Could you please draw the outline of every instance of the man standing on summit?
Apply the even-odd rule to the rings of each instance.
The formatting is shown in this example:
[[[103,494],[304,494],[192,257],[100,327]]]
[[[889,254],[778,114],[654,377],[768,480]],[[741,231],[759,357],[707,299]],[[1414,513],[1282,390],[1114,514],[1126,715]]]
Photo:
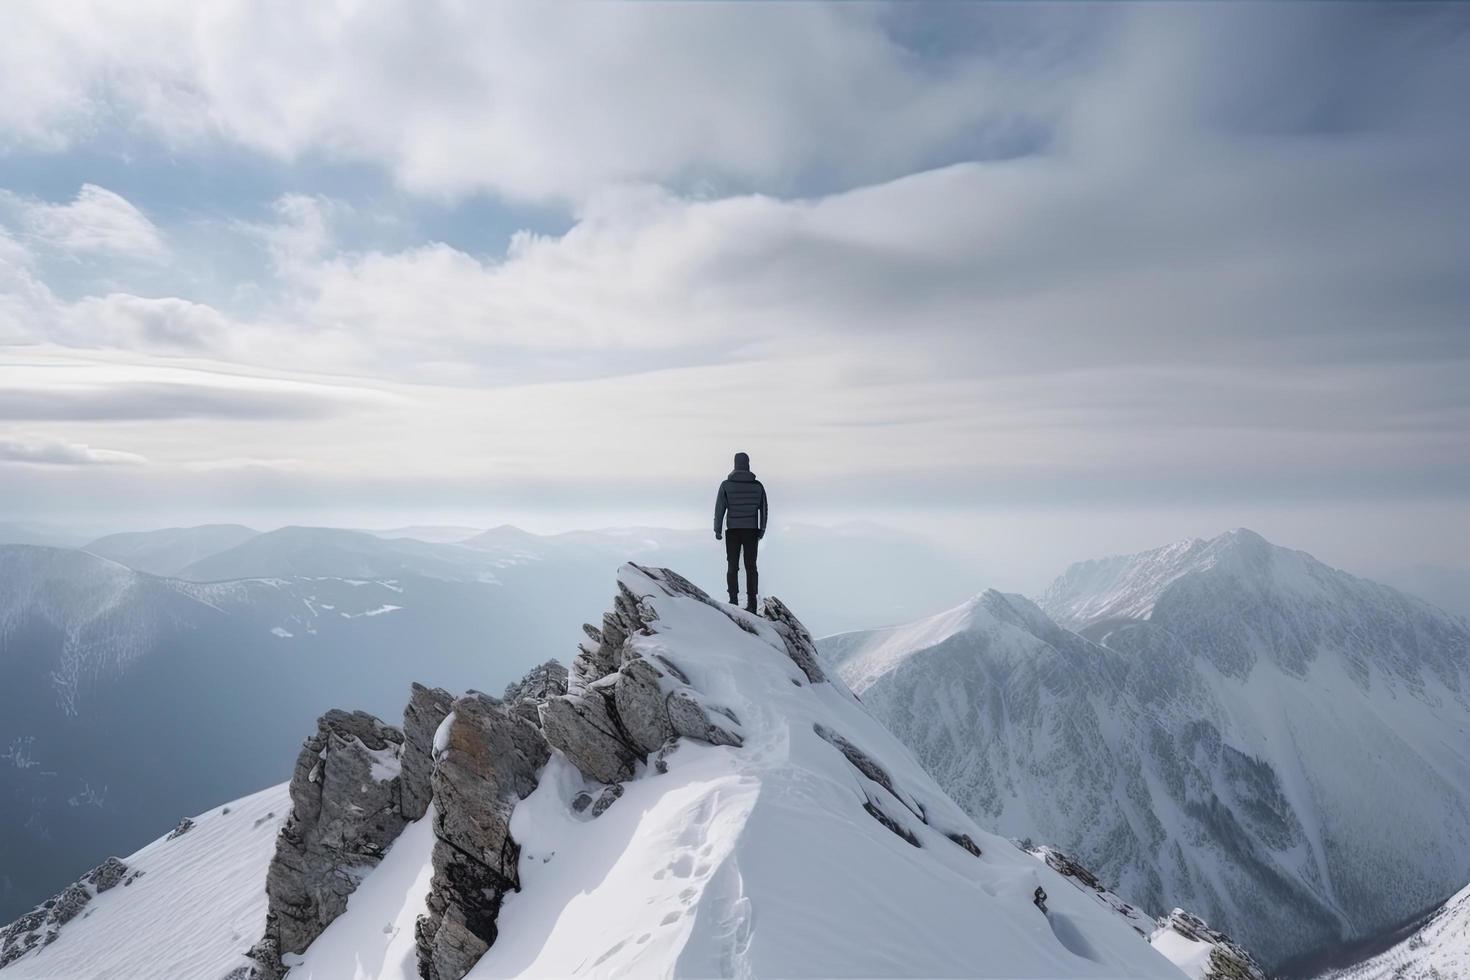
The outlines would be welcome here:
[[[747,590],[747,611],[757,612],[758,586],[757,556],[759,540],[764,537],[768,516],[767,498],[764,487],[751,471],[748,454],[741,452],[734,456],[734,468],[720,485],[715,506],[714,531],[716,539],[725,538],[727,561],[727,588],[731,605],[738,604],[739,581],[738,574],[741,555],[743,550]]]

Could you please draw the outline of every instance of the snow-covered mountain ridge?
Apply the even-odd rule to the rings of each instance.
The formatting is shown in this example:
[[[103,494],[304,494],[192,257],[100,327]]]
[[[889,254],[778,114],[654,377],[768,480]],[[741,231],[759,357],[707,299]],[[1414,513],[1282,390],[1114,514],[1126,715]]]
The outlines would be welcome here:
[[[1008,835],[1056,842],[1155,913],[1179,905],[1199,912],[1275,962],[1348,938],[1372,936],[1455,891],[1470,874],[1470,626],[1425,603],[1237,530],[1208,542],[1187,542],[1135,556],[1073,566],[1037,605],[1022,597],[989,591],[948,612],[900,627],[834,636],[821,641],[825,657],[969,814]]]
[[[323,527],[287,527],[261,533],[223,525],[133,532],[92,541],[96,554],[67,548],[0,546],[0,828],[0,919],[18,914],[72,880],[110,852],[129,852],[148,840],[159,822],[247,792],[271,777],[273,761],[336,699],[379,713],[399,711],[402,693],[416,676],[432,675],[451,688],[504,685],[578,636],[577,612],[603,602],[608,569],[629,558],[695,569],[711,584],[722,583],[723,559],[707,533],[643,527],[539,535],[506,526],[476,535],[472,529],[416,529],[436,540]],[[937,550],[914,537],[845,528],[774,527],[763,549],[763,565],[818,623],[859,625],[923,607],[958,580]],[[193,726],[207,748],[173,739],[167,719]],[[861,553],[891,571],[875,577],[853,559]],[[207,769],[189,763],[197,751],[214,760]]]
[[[1322,975],[1321,980],[1450,980],[1470,976],[1470,885],[1448,900],[1391,947],[1351,967],[1333,970]]]
[[[75,968],[125,975],[459,978],[522,976],[877,976],[1180,977],[1180,971],[1096,894],[967,818],[853,694],[819,665],[810,634],[782,603],[768,599],[759,617],[716,603],[673,572],[628,565],[620,569],[614,607],[588,635],[566,676],[548,664],[498,698],[415,687],[400,729],[360,713],[330,712],[302,749],[289,788],[291,810],[270,857],[261,852],[259,830],[280,817],[281,788],[206,815],[174,840],[163,839],[123,862],[145,872],[135,883],[98,894],[45,946],[28,950],[5,970],[15,978],[64,974]],[[151,884],[187,864],[193,889],[217,894],[238,916]],[[193,944],[166,941],[192,922],[202,933]],[[208,840],[221,860],[198,863],[195,847]]]

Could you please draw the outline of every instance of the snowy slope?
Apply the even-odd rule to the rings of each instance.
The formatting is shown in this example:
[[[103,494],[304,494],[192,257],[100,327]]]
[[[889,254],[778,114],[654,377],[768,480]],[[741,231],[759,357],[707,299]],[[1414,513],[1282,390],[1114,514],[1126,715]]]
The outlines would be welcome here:
[[[1325,973],[1321,980],[1452,980],[1470,976],[1470,885],[1448,900],[1407,936],[1390,948],[1354,966]]]
[[[1134,555],[1109,557],[1078,562],[1067,569],[1046,591],[1038,604],[1059,624],[1072,630],[1115,619],[1147,620],[1159,595],[1169,584],[1191,571],[1211,567],[1230,543],[1231,535],[1224,535],[1213,543],[1198,539],[1188,539]]]
[[[809,680],[770,621],[664,589],[640,568],[624,566],[619,582],[650,609],[651,630],[630,640],[638,656],[675,666],[705,703],[729,709],[741,746],[719,746],[681,739],[665,757],[666,771],[641,766],[620,797],[600,817],[573,811],[573,799],[589,786],[564,755],[555,753],[513,815],[521,887],[500,908],[497,941],[468,975],[472,978],[527,976],[805,976],[1180,977],[1179,972],[1126,922],[1040,861],[977,826],[943,793],[910,753],[839,683]],[[433,834],[428,817],[407,828],[349,899],[346,912],[327,927],[290,971],[291,979],[414,978],[413,924],[424,903]],[[205,922],[185,902],[126,910],[137,893],[96,906],[85,940],[68,934],[25,964],[31,977],[59,967],[63,952],[88,953],[91,974],[211,976],[204,969],[171,973],[150,956],[149,919],[168,918],[168,929],[199,928],[213,968],[249,942],[233,923]],[[241,819],[217,848],[232,858],[191,868],[192,887],[221,895],[259,887],[267,855],[246,842],[251,826]],[[261,865],[247,876],[233,856],[247,853]],[[1038,885],[1051,897],[1045,915],[1032,902]],[[111,945],[126,923],[138,931],[124,946]],[[963,834],[980,854],[955,841]]]
[[[172,840],[167,834],[124,859],[130,872],[143,872],[136,879],[95,896],[77,917],[63,926],[57,940],[3,968],[5,980],[112,977],[219,978],[243,962],[242,956],[257,936],[265,913],[265,874],[277,833],[291,807],[284,783],[195,817],[192,829]]]
[[[1383,930],[1462,885],[1470,854],[1470,635],[1463,622],[1411,597],[1323,566],[1303,553],[1274,547],[1250,532],[1233,532],[1209,542],[1188,542],[1136,556],[1074,566],[1047,594],[1047,606],[1101,643],[1063,629],[1025,598],[990,591],[953,610],[906,626],[830,637],[821,648],[868,705],[911,748],[955,799],[979,820],[1008,835],[1052,842],[1073,853],[1120,893],[1156,912],[1178,905],[1198,913],[1271,962]]]

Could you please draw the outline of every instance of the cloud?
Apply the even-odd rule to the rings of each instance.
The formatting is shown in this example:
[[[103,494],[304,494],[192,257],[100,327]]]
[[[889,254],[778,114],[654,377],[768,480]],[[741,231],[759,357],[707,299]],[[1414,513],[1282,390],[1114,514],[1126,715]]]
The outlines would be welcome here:
[[[825,171],[847,184],[895,175],[956,154],[1005,154],[1056,113],[1067,73],[1057,51],[1074,33],[1065,23],[1019,34],[1028,43],[927,60],[887,29],[885,10],[865,5],[701,5],[641,8],[414,4],[324,7],[304,15],[295,4],[224,2],[206,4],[30,5],[0,47],[0,131],[15,145],[56,149],[87,137],[116,117],[179,146],[220,138],[284,160],[315,153],[382,164],[406,187],[432,194],[458,194],[486,189],[518,199],[576,201],[609,183],[706,181],[779,187]],[[1006,20],[1019,28],[1033,19],[1011,12]]]
[[[89,296],[61,307],[53,338],[63,342],[71,341],[82,346],[108,346],[136,350],[185,352],[224,351],[230,346],[232,326],[228,318],[212,307],[176,297],[146,298],[128,294],[114,293],[99,297]]]
[[[107,189],[89,183],[83,184],[74,200],[66,204],[51,204],[35,201],[20,201],[19,206],[22,223],[31,236],[49,247],[75,254],[96,254],[154,261],[162,259],[169,253],[161,232],[146,216],[123,197]]]
[[[0,464],[13,463],[47,466],[109,466],[146,464],[146,458],[134,453],[92,448],[86,445],[43,439],[28,439],[0,436]]]
[[[220,4],[140,7],[137,26],[109,8],[35,8],[0,79],[37,97],[21,106],[0,98],[0,130],[15,148],[105,146],[117,120],[199,168],[242,146],[276,159],[368,162],[411,193],[361,195],[302,166],[263,222],[258,201],[219,223],[247,241],[258,263],[237,292],[200,293],[215,270],[181,248],[164,267],[65,284],[37,241],[0,235],[0,334],[109,364],[106,377],[30,370],[23,383],[0,372],[0,415],[53,424],[60,439],[91,442],[104,422],[171,474],[286,458],[278,486],[457,487],[468,497],[494,487],[681,493],[691,471],[722,464],[732,443],[752,444],[789,487],[918,502],[1266,494],[1450,493],[1470,460],[1470,301],[1461,258],[1470,252],[1470,130],[1457,92],[1470,85],[1463,12],[1328,6],[1063,8],[810,6],[511,8],[311,9]],[[567,222],[484,250],[436,237],[364,242],[346,229],[383,209],[414,219],[481,192],[562,203]],[[206,370],[161,375],[162,355]]]
[[[361,385],[302,377],[290,377],[202,363],[179,364],[176,360],[117,356],[110,360],[46,348],[0,349],[0,420],[71,422],[160,422],[195,419],[271,423],[319,420],[362,412],[390,410],[404,403],[402,397]]]

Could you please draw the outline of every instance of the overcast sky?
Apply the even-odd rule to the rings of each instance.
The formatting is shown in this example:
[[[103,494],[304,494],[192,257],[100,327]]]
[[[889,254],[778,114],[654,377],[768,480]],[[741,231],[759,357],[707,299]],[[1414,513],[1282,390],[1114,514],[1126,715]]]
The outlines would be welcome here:
[[[351,524],[421,521],[701,525],[733,450],[746,449],[786,515],[811,520],[906,516],[982,545],[1002,527],[1052,528],[1052,549],[1141,546],[1245,523],[1303,548],[1447,563],[1470,549],[1470,6],[1390,5],[620,5],[240,2],[96,3],[15,0],[0,10],[0,518],[155,524],[214,519]]]

